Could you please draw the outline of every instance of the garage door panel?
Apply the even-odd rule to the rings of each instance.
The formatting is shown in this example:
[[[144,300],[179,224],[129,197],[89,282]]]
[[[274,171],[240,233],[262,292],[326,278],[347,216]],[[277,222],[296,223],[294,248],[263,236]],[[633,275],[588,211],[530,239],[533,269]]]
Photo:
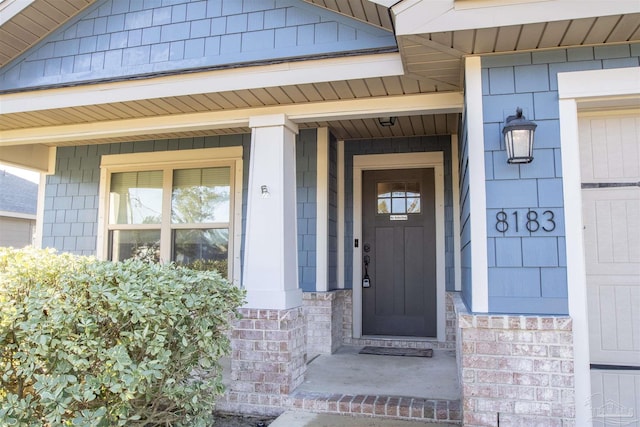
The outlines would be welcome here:
[[[593,427],[616,426],[640,427],[640,416],[636,411],[640,397],[640,372],[620,370],[613,371],[609,370],[593,370],[591,374],[591,403],[593,414]]]
[[[621,122],[623,129],[631,129],[635,128],[635,134],[633,131],[625,132],[621,135],[622,143],[622,152],[623,178],[630,179],[632,180],[640,176],[640,119],[629,117],[621,120]]]
[[[640,175],[640,119],[636,114],[629,116],[588,117],[581,118],[579,127],[582,182],[609,182],[632,181]]]
[[[609,283],[605,275],[593,281],[594,286],[590,286],[588,294],[590,329],[590,350],[592,363],[628,365],[640,365],[640,288],[633,283],[623,284],[618,283],[614,284]],[[626,282],[637,280],[632,276],[628,276]]]
[[[580,119],[580,141],[583,189],[582,194],[585,254],[589,319],[590,353],[592,364],[640,366],[640,188],[636,185],[640,179],[640,119],[635,115],[623,115],[605,114],[601,116],[584,117]]]
[[[621,188],[587,189],[583,190],[583,208],[584,234],[586,250],[586,262],[587,274],[640,274],[640,188],[634,187],[623,187]]]

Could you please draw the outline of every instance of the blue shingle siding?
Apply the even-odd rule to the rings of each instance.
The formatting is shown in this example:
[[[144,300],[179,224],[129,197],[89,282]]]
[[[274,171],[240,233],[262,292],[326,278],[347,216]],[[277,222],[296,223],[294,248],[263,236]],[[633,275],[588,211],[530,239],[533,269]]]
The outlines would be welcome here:
[[[354,141],[345,143],[345,272],[347,272],[345,279],[345,288],[352,288],[352,277],[350,273],[353,267],[353,254],[351,249],[353,245],[353,155],[414,152],[425,152],[442,151],[444,155],[444,173],[445,219],[445,251],[446,285],[447,290],[454,290],[455,286],[454,281],[453,223],[453,198],[451,174],[451,144],[449,136],[435,136],[431,137],[420,137]]]
[[[100,157],[106,154],[117,154],[237,146],[243,146],[243,193],[242,222],[243,237],[246,224],[247,188],[249,172],[250,152],[250,135],[228,135],[218,136],[164,140],[153,140],[130,143],[122,143],[69,147],[61,147],[57,150],[56,173],[47,177],[43,226],[43,246],[83,255],[95,255],[98,224]],[[302,130],[297,143],[299,260],[300,284],[303,289],[309,291],[315,290],[316,224],[316,163],[317,155],[315,130]],[[335,283],[335,262],[329,266],[334,271],[332,283]],[[330,247],[332,251],[337,250],[337,245],[333,242]],[[337,218],[337,212],[334,208],[332,218]],[[335,180],[332,188],[338,188]],[[245,246],[242,245],[241,256]]]
[[[484,122],[489,279],[489,311],[500,313],[519,313],[564,314],[568,312],[567,299],[566,259],[562,180],[557,78],[559,72],[601,69],[610,66],[627,67],[640,65],[637,44],[598,47],[586,47],[488,57],[483,58],[483,108]],[[515,112],[517,106],[522,107],[525,116],[538,124],[533,163],[524,165],[507,165],[501,132],[504,119]],[[465,203],[461,201],[462,217],[463,271],[465,263]],[[462,178],[461,185],[463,195],[468,184]],[[499,230],[505,223],[509,224],[507,230]],[[461,149],[461,156],[464,160],[465,151]],[[463,290],[465,281],[463,272]]]
[[[468,307],[472,307],[471,243],[470,200],[469,161],[468,136],[466,114],[466,105],[460,125],[460,134],[458,142],[459,146],[459,174],[460,196],[459,204],[460,206],[460,242],[461,252],[460,256],[461,272],[461,291],[463,300]],[[492,239],[488,239],[488,244],[493,244]],[[488,265],[491,265],[491,258]],[[490,255],[493,252],[488,251]]]
[[[0,90],[6,90],[111,79],[196,68],[215,68],[230,64],[251,63],[317,55],[329,55],[349,51],[368,51],[374,49],[396,49],[396,41],[391,32],[343,16],[298,0],[216,0],[200,1],[179,0],[168,2],[125,0],[99,0],[99,1],[7,66],[0,76]]]
[[[121,154],[135,152],[144,152],[229,146],[244,146],[243,219],[246,205],[246,188],[248,177],[250,135],[230,135],[169,140],[154,140],[131,143],[121,143],[67,147],[61,147],[57,150],[56,173],[47,177],[45,193],[45,212],[43,222],[43,246],[83,255],[95,255],[98,223],[100,159],[103,154]]]
[[[317,133],[315,129],[300,130],[296,146],[297,201],[298,237],[299,286],[304,291],[311,292],[316,290],[316,245],[317,191]]]

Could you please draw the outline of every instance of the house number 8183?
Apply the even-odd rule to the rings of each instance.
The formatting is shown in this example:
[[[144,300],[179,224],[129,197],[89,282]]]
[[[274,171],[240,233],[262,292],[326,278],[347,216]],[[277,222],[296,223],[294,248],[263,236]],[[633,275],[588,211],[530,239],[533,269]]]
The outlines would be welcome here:
[[[510,213],[501,210],[496,213],[496,222],[495,227],[498,232],[505,233],[512,227],[516,233],[526,230],[531,233],[542,231],[547,232],[551,232],[555,230],[556,224],[554,220],[555,216],[554,212],[550,210],[546,210],[540,213],[538,211],[529,209],[526,213],[520,212],[516,210]]]

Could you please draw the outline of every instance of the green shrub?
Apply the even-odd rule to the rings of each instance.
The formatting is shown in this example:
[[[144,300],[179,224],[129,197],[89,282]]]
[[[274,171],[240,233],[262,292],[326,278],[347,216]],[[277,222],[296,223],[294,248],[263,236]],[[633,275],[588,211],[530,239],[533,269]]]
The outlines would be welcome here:
[[[171,265],[165,266],[133,260],[115,263],[30,248],[18,250],[0,248],[0,425],[34,426],[49,425],[113,426],[118,425],[146,426],[163,425],[203,426],[209,424],[215,398],[223,392],[219,358],[230,351],[226,332],[243,298],[243,292],[223,279],[216,272],[196,271]]]

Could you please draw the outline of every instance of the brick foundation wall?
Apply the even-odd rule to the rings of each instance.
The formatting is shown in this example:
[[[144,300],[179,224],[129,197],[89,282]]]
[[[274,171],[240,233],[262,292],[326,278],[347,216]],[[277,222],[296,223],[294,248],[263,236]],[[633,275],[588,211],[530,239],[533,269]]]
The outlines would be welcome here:
[[[459,345],[459,366],[461,370],[464,426],[471,427],[499,426],[538,427],[566,427],[575,425],[575,406],[572,320],[565,316],[538,316],[484,315],[470,314],[461,302],[454,304],[458,310],[459,334],[461,338]]]
[[[303,382],[307,358],[305,338],[306,325],[302,306],[286,310],[264,309],[240,309],[242,319],[236,321],[231,337],[232,354],[231,361],[231,383],[226,393],[217,403],[217,410],[229,412],[268,415],[277,415],[285,411],[287,395]]]

